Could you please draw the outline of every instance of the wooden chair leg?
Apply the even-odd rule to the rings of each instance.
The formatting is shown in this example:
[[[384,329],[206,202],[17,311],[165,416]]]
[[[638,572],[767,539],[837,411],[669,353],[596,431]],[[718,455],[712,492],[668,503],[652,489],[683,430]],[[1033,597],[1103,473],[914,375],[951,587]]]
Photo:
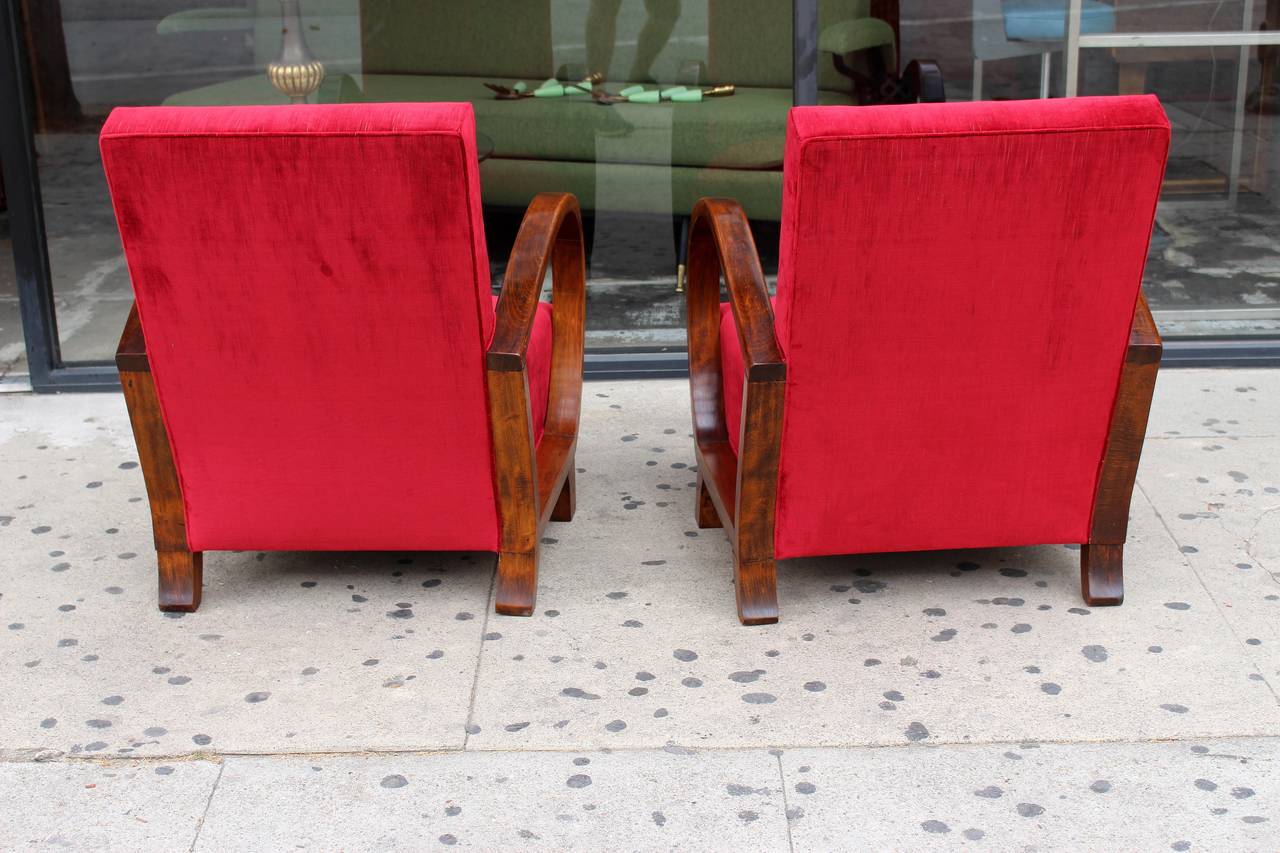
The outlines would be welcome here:
[[[1084,544],[1081,548],[1081,580],[1082,594],[1086,603],[1091,606],[1109,606],[1120,605],[1123,601],[1123,544]]]
[[[194,612],[200,605],[202,592],[203,558],[202,552],[180,551],[157,551],[159,583],[159,609],[163,611]]]
[[[773,559],[746,563],[735,558],[735,584],[738,612],[740,620],[744,625],[774,624],[778,621],[778,612],[776,581],[776,563]]]
[[[1091,606],[1120,605],[1123,601],[1123,551],[1127,533],[1131,501],[1162,350],[1161,341],[1144,296],[1138,295],[1129,343],[1121,373],[1096,490],[1088,543],[1081,545],[1081,582],[1083,599]]]
[[[202,553],[190,551],[185,528],[185,511],[181,487],[164,423],[154,380],[151,373],[139,317],[135,305],[129,314],[116,355],[122,387],[134,434],[149,502],[158,567],[159,609],[163,611],[193,612],[198,608],[202,597]]]
[[[702,474],[699,472],[697,477],[696,520],[698,528],[707,529],[722,528],[723,524],[715,507]]]
[[[559,522],[569,522],[573,520],[576,508],[576,480],[574,463],[571,459],[567,475],[550,517],[551,520]]]
[[[538,553],[520,553],[503,551],[499,553],[497,567],[496,610],[499,614],[517,616],[532,616],[536,598]]]

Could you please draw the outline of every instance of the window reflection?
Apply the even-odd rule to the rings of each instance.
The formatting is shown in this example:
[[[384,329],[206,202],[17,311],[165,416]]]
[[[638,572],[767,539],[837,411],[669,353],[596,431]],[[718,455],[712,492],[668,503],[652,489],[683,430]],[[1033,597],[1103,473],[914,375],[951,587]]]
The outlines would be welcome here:
[[[594,346],[680,346],[683,342],[682,297],[675,292],[683,219],[702,194],[737,197],[753,221],[769,275],[775,266],[785,122],[793,98],[792,7],[781,0],[278,0],[25,0],[19,4],[34,102],[40,177],[63,349],[68,361],[109,358],[131,297],[97,153],[96,134],[107,112],[118,104],[220,105],[289,103],[266,73],[296,35],[325,70],[308,102],[470,101],[485,140],[482,179],[495,286],[524,206],[540,190],[574,191],[586,211],[591,276],[590,342]],[[1084,48],[1078,53],[1080,94],[1156,93],[1174,122],[1174,142],[1145,281],[1146,292],[1166,334],[1280,334],[1280,240],[1276,144],[1279,47],[1185,46]],[[852,106],[902,98],[907,60],[927,57],[939,63],[949,100],[1057,97],[1066,92],[1065,0],[819,0],[818,103]],[[1280,30],[1280,0],[1082,0],[1082,34]],[[0,375],[21,356],[12,264],[0,262]],[[587,93],[501,99],[485,83],[533,94],[547,79],[570,85],[598,72],[604,100]],[[732,97],[702,97],[710,87],[733,85]],[[290,3],[297,6],[299,26],[281,26]]]

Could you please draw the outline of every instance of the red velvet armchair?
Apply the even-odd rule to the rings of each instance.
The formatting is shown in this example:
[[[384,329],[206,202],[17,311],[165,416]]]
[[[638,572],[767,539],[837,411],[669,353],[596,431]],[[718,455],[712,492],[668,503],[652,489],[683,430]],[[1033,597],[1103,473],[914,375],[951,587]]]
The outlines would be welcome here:
[[[150,502],[158,561],[160,609],[194,611],[201,599],[204,550],[482,550],[498,552],[497,611],[527,616],[534,606],[540,532],[549,519],[569,521],[574,513],[574,459],[581,393],[585,299],[581,220],[574,197],[542,194],[532,202],[519,232],[499,299],[491,298],[471,106],[464,104],[384,104],[328,106],[117,109],[102,128],[102,155],[137,301],[116,354]],[[554,307],[538,300],[548,264],[552,266]]]
[[[803,556],[1080,542],[1082,595],[1091,606],[1120,604],[1128,510],[1161,351],[1160,339],[1139,289],[1171,132],[1166,117],[1153,96],[851,108],[794,108],[786,142],[782,233],[776,298],[769,297],[748,224],[734,201],[703,198],[692,216],[687,294],[692,403],[698,463],[697,524],[727,529],[733,547],[739,617],[746,625],[777,621],[776,560]],[[718,282],[722,271],[730,299],[721,305]]]

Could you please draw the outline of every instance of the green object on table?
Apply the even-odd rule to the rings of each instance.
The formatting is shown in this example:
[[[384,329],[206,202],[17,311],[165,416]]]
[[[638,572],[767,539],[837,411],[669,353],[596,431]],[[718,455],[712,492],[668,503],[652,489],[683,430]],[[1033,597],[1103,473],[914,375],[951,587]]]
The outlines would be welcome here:
[[[533,95],[537,98],[556,98],[564,96],[565,92],[565,87],[557,82],[550,84],[544,84],[534,91]]]
[[[699,89],[687,90],[674,93],[671,97],[672,101],[678,103],[695,103],[703,101],[703,92]]]
[[[632,103],[647,104],[655,104],[660,102],[661,99],[659,90],[651,90],[647,91],[642,91],[628,96],[628,100]]]
[[[527,91],[527,84],[523,81],[518,81],[511,86],[512,91],[521,94]]]
[[[632,85],[620,90],[619,95],[626,97],[645,91],[643,85]]]
[[[582,81],[577,83],[566,85],[564,89],[566,95],[574,96],[591,95],[592,91],[590,83]]]
[[[687,91],[687,87],[682,85],[661,90],[660,95],[662,100],[674,100],[674,96]]]

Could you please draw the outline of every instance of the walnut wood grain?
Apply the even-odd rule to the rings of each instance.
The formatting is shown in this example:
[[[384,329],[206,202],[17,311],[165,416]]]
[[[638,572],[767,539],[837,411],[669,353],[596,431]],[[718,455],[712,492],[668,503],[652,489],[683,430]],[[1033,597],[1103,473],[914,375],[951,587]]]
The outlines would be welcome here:
[[[195,611],[200,604],[202,588],[202,554],[189,549],[185,526],[185,511],[182,492],[146,352],[145,341],[135,304],[131,309],[117,352],[117,365],[138,452],[151,513],[158,568],[159,608],[165,611]]]
[[[116,364],[119,371],[150,372],[150,367],[143,332],[135,303],[129,312],[116,353]]]
[[[1126,540],[1130,506],[1162,350],[1161,340],[1144,296],[1139,294],[1113,408],[1102,462],[1096,486],[1089,538],[1081,553],[1081,581],[1083,598],[1092,606],[1119,605],[1123,600],[1123,546]]]
[[[1081,572],[1082,594],[1086,603],[1091,606],[1115,606],[1123,603],[1123,544],[1086,544],[1081,545]]]
[[[539,538],[548,519],[569,520],[573,515],[575,450],[580,411],[585,320],[585,263],[581,217],[576,199],[570,194],[540,194],[533,199],[523,220],[510,257],[498,305],[495,331],[486,356],[486,377],[495,460],[495,484],[500,520],[500,544],[496,598],[496,612],[511,615],[531,615],[536,599]],[[527,363],[527,351],[543,280],[549,265],[552,272],[553,338],[547,410],[542,440],[535,449]]]
[[[688,276],[686,288],[692,412],[699,477],[696,517],[700,527],[713,526],[710,515],[713,510],[730,538],[735,558],[735,586],[739,618],[745,625],[764,624],[778,621],[774,536],[777,475],[787,368],[775,335],[772,309],[755,245],[745,215],[736,201],[702,198],[694,208],[690,227]],[[735,456],[728,441],[720,359],[719,279],[723,273],[744,359],[744,388],[739,453]]]

